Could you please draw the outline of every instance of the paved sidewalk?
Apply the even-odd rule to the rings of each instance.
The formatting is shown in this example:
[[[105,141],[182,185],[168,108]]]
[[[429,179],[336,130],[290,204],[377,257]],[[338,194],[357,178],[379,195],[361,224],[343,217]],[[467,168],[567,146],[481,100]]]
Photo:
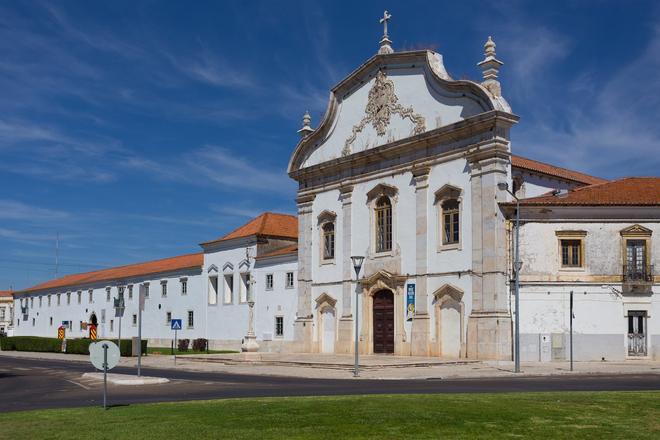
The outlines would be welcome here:
[[[575,362],[574,371],[570,372],[568,362],[534,363],[523,363],[521,374],[513,373],[513,363],[509,361],[446,361],[436,358],[427,358],[384,356],[361,356],[360,361],[363,367],[359,378],[368,379],[436,379],[485,378],[519,376],[582,375],[642,374],[647,375],[657,375],[660,381],[660,361]],[[187,355],[177,356],[176,366],[171,355],[150,355],[142,358],[143,368],[179,369],[188,371],[217,372],[236,374],[338,379],[351,378],[353,357],[349,355],[289,354],[264,354],[255,359],[240,360],[240,355],[231,356],[225,355]],[[89,356],[54,353],[10,352],[0,352],[0,364],[3,356],[89,362]],[[137,358],[121,358],[119,365],[127,367],[136,367]]]

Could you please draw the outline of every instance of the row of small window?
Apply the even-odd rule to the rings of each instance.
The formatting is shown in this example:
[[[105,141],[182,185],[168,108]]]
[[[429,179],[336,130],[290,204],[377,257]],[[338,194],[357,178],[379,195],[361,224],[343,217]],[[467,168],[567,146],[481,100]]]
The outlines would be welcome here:
[[[560,239],[561,259],[561,266],[568,268],[584,268],[584,238],[573,238],[571,239]],[[640,270],[644,270],[647,260],[647,244],[646,240],[628,239],[625,242],[626,251],[625,262],[626,267],[630,269]]]
[[[240,273],[239,294],[239,303],[244,303],[250,300],[251,284],[252,286],[251,278],[249,273]],[[234,274],[227,274],[222,276],[223,286],[223,304],[232,304],[234,300],[233,297]],[[218,280],[218,276],[209,276],[209,296],[208,300],[209,304],[216,304],[219,291]],[[287,272],[285,279],[285,287],[289,289],[294,287],[294,272]],[[266,290],[272,290],[274,287],[274,274],[266,274],[265,281],[265,286]]]
[[[376,253],[390,252],[392,249],[392,204],[389,196],[381,196],[376,202],[374,209],[374,240]],[[443,245],[452,245],[460,243],[460,203],[458,199],[446,199],[440,204],[441,208],[441,231]],[[327,221],[321,226],[322,240],[322,256],[323,260],[334,260],[335,256],[335,221]]]
[[[133,285],[129,285],[127,286],[118,286],[118,293],[120,297],[123,297],[127,287],[127,295],[129,300],[133,299]],[[180,279],[181,287],[181,295],[187,295],[187,279],[185,278]],[[161,281],[161,297],[167,297],[167,281]],[[111,287],[106,287],[106,301],[111,302]],[[88,292],[88,301],[91,305],[93,302],[93,291],[91,288]],[[66,292],[66,304],[70,306],[72,292]],[[82,291],[77,291],[77,304],[82,304]],[[149,283],[144,283],[145,289],[145,297],[149,299]],[[56,304],[57,306],[61,305],[61,294],[56,294]],[[38,306],[42,308],[43,296],[38,296]],[[50,307],[52,302],[50,293],[47,297],[47,306]],[[34,296],[30,300],[30,308],[34,308]],[[24,306],[23,300],[20,305]]]
[[[194,311],[190,310],[187,313],[187,328],[194,328]],[[170,326],[172,319],[172,312],[166,312],[166,325]],[[132,318],[132,325],[137,327],[138,321],[138,315],[133,313]],[[114,321],[112,318],[110,321],[110,331],[113,332],[114,330]],[[53,317],[49,317],[49,325],[53,327]],[[32,326],[35,326],[36,322],[36,318],[32,318]],[[69,323],[69,330],[72,330],[72,321],[68,321]],[[80,329],[83,330],[83,321],[80,321]],[[103,316],[102,323],[105,323],[105,320]],[[16,324],[20,325],[20,319]]]

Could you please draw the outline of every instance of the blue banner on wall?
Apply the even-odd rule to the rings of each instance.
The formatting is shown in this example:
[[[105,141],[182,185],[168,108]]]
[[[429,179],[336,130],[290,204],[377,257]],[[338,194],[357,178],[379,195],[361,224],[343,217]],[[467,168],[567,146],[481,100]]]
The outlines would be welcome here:
[[[407,322],[412,320],[415,312],[415,284],[407,284],[406,317]]]

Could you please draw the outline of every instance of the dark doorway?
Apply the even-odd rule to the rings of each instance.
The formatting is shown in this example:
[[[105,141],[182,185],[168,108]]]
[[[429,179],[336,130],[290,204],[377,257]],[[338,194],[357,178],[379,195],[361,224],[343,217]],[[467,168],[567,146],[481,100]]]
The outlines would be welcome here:
[[[95,313],[92,313],[90,317],[90,321],[89,323],[93,325],[98,325],[98,321]]]
[[[394,353],[394,302],[393,293],[388,290],[383,290],[376,293],[373,298],[373,319],[374,345],[373,349],[374,353]]]

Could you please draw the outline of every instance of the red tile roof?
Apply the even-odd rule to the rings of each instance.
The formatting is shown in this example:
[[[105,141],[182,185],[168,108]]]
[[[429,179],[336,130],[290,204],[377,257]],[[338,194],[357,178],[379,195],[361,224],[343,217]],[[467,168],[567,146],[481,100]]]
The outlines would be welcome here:
[[[589,185],[607,182],[607,180],[564,168],[559,167],[545,163],[518,156],[513,155],[511,159],[512,166],[518,168],[539,173],[548,175],[562,179]]]
[[[563,194],[551,194],[520,200],[521,205],[533,206],[552,205],[601,206],[660,206],[660,177],[631,177],[578,188]]]
[[[259,236],[285,238],[297,239],[298,235],[298,222],[296,216],[270,212],[266,212],[253,219],[247,223],[222,237],[202,244],[209,244],[239,238],[249,237],[254,235]]]
[[[14,291],[10,291],[12,290],[8,291],[0,291],[0,297],[11,297],[13,295]]]
[[[298,249],[298,245],[296,244],[294,245],[288,246],[283,248],[266,253],[259,256],[256,259],[268,258],[273,257],[287,255],[297,254]]]
[[[195,253],[147,262],[128,265],[85,273],[68,275],[57,279],[51,280],[18,292],[19,293],[58,288],[80,286],[99,282],[117,280],[139,276],[162,273],[185,269],[196,268],[201,268],[203,264],[203,253]]]

